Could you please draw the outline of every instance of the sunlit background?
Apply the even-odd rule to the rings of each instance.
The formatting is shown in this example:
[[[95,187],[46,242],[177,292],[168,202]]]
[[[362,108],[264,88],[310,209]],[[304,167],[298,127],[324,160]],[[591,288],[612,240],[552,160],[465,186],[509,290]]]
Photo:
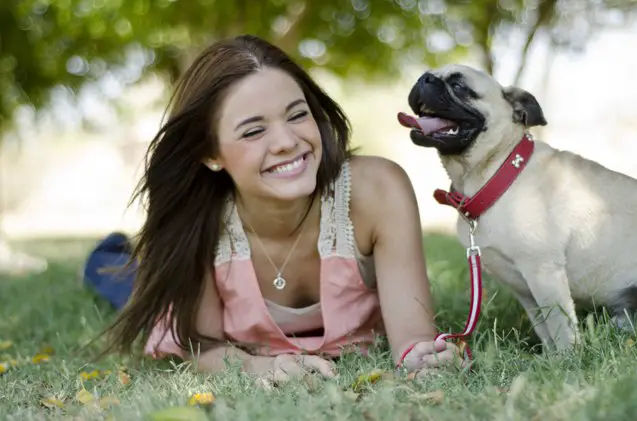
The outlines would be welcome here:
[[[637,82],[636,75],[637,27],[632,19],[634,1],[484,0],[467,2],[411,0],[307,0],[303,1],[263,0],[258,2],[207,0],[92,0],[26,1],[0,4],[0,150],[0,233],[8,240],[45,237],[94,236],[117,230],[134,233],[143,221],[143,213],[135,206],[128,208],[128,200],[137,181],[144,150],[158,128],[173,79],[202,47],[220,36],[252,32],[273,41],[297,58],[343,107],[353,122],[355,144],[365,152],[395,159],[407,170],[417,191],[424,229],[449,231],[457,218],[453,209],[439,205],[431,198],[434,188],[448,188],[449,182],[434,151],[416,147],[395,118],[398,111],[408,111],[406,93],[425,68],[450,61],[471,64],[495,75],[503,85],[515,84],[532,92],[540,101],[549,124],[535,136],[559,148],[569,149],[629,175],[637,176],[637,163],[633,150],[637,137]]]

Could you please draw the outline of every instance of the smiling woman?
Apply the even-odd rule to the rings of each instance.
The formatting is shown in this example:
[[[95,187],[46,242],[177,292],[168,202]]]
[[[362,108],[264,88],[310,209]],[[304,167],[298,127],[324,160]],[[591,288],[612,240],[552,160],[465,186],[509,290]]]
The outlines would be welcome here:
[[[200,370],[222,371],[226,357],[237,357],[247,371],[273,376],[278,381],[315,369],[327,377],[334,374],[330,359],[357,349],[364,352],[378,334],[388,336],[395,362],[411,370],[450,364],[459,358],[456,346],[441,341],[434,343],[435,332],[416,202],[411,183],[402,168],[384,158],[353,156],[349,148],[349,122],[340,108],[309,76],[278,48],[256,37],[242,36],[214,44],[197,58],[176,87],[168,119],[150,145],[145,173],[136,195],[147,199],[147,218],[131,256],[136,262],[134,289],[120,315],[107,330],[112,336],[111,350],[130,352],[134,341],[141,335],[146,353],[159,358],[168,354],[197,359]]]

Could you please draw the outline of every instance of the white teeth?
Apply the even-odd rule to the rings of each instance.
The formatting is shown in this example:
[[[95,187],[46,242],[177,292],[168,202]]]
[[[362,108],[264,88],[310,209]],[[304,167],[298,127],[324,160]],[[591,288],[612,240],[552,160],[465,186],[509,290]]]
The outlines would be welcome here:
[[[450,135],[454,135],[458,134],[459,130],[459,129],[456,125],[456,127],[448,129],[445,133],[446,134]]]
[[[301,157],[300,158],[290,163],[283,165],[278,166],[268,171],[268,172],[273,173],[284,173],[294,171],[292,170],[299,168],[302,164],[304,159],[305,158]]]

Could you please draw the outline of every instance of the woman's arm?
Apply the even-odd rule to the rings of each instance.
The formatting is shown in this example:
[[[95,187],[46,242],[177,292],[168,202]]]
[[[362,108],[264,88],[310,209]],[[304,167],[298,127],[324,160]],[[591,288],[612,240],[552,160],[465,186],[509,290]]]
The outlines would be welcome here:
[[[218,292],[215,281],[210,275],[205,281],[203,296],[197,314],[196,323],[196,327],[199,333],[206,336],[218,339],[220,343],[216,346],[197,355],[188,354],[188,358],[194,361],[199,371],[203,371],[217,373],[226,369],[226,361],[233,363],[240,362],[244,370],[248,369],[253,356],[246,352],[238,348],[223,343],[226,339],[223,326],[223,304]]]
[[[234,364],[239,363],[244,371],[256,374],[268,374],[271,380],[278,382],[287,380],[291,377],[302,376],[306,369],[313,369],[327,377],[335,376],[333,363],[316,356],[281,355],[274,357],[252,355],[234,346],[223,344],[226,339],[223,327],[223,304],[213,279],[209,277],[206,281],[200,307],[197,314],[196,325],[199,332],[210,337],[219,339],[220,344],[198,355],[189,355],[189,359],[195,363],[198,371],[217,373],[224,371],[227,367],[227,363]]]
[[[371,236],[377,277],[377,286],[385,325],[394,360],[398,362],[403,352],[415,343],[426,343],[418,349],[434,349],[432,342],[437,332],[434,325],[433,308],[423,246],[422,233],[418,207],[413,187],[407,174],[397,163],[381,158],[365,157],[352,165],[353,189],[352,194],[353,210]],[[441,343],[436,350],[446,349]]]

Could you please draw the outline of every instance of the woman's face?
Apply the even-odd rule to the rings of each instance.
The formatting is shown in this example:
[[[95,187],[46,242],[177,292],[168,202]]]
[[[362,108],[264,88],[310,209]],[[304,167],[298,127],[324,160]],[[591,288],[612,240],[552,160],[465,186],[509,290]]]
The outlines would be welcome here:
[[[222,166],[232,178],[240,195],[271,199],[292,200],[310,195],[316,188],[317,173],[322,154],[322,148],[320,132],[300,87],[292,77],[278,69],[264,68],[245,78],[230,88],[221,107],[218,123],[219,155],[213,162]]]

